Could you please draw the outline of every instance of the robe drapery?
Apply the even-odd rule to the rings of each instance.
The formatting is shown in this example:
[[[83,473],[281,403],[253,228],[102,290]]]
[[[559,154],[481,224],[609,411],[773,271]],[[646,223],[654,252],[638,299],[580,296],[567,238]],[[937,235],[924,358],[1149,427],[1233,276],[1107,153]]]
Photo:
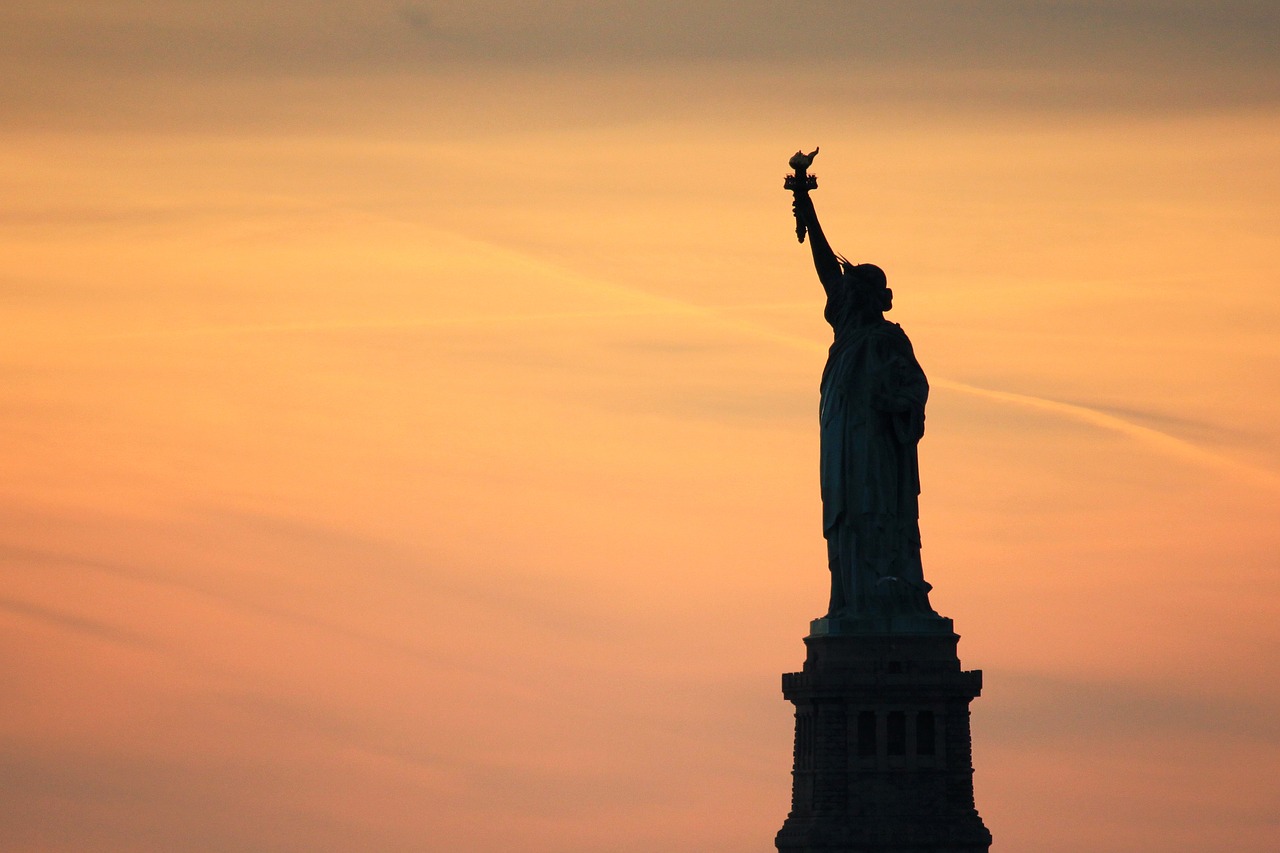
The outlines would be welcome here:
[[[830,289],[826,314],[835,334],[821,382],[821,485],[824,533],[832,576],[831,615],[885,615],[903,613],[932,614],[921,564],[918,500],[920,490],[917,444],[923,434],[928,382],[901,327],[876,315],[869,322],[852,309],[851,287],[858,286],[847,278]]]

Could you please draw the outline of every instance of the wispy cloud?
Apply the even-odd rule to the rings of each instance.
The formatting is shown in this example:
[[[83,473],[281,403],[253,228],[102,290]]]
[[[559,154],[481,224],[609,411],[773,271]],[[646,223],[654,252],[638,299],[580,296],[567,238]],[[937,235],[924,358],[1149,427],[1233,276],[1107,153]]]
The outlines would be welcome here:
[[[983,726],[1002,741],[1076,741],[1082,738],[1127,740],[1137,737],[1166,737],[1172,741],[1195,735],[1207,740],[1228,738],[1280,746],[1280,725],[1268,700],[1187,691],[1184,685],[1135,682],[1131,679],[1075,679],[1043,674],[1003,672],[998,686],[999,700],[983,708]]]
[[[293,565],[302,564],[319,577],[335,571],[346,577],[361,576],[365,588],[409,589],[416,600],[428,599],[439,604],[449,601],[481,610],[513,627],[524,626],[549,635],[616,641],[619,617],[606,618],[576,603],[545,578],[523,577],[511,566],[496,572],[447,570],[429,563],[423,555],[340,528],[247,510],[205,507],[188,521],[139,521],[78,518],[77,523],[109,523],[117,531],[135,529],[140,538],[175,535],[194,541],[220,541],[229,561],[268,566],[271,572],[288,572]],[[343,620],[280,597],[267,576],[248,586],[205,572],[179,571],[153,561],[6,544],[0,544],[0,561],[21,569],[60,567],[109,576],[153,588],[172,590],[204,601],[226,611],[299,629],[450,671],[466,665],[410,638],[363,623],[357,618]],[[11,599],[0,599],[0,609],[108,640],[157,647],[152,639],[121,627]],[[289,565],[273,565],[270,554],[291,554]]]
[[[564,0],[529,5],[500,0],[461,3],[373,0],[337,5],[316,0],[291,0],[266,6],[230,0],[199,7],[172,0],[152,3],[66,3],[43,9],[28,3],[9,4],[0,15],[0,43],[12,76],[37,69],[44,85],[59,75],[172,75],[186,78],[303,75],[354,77],[384,73],[426,75],[449,68],[575,69],[584,71],[713,63],[811,69],[812,86],[854,87],[864,95],[926,98],[932,101],[990,99],[1008,105],[1094,109],[1110,103],[1141,109],[1156,104],[1274,103],[1280,92],[1274,43],[1280,31],[1280,13],[1275,4],[1242,0],[1218,3],[1174,2],[967,2],[815,2],[786,6],[760,0],[690,4],[658,0],[586,4]]]
[[[677,316],[712,325],[722,331],[739,334],[756,341],[811,352],[825,351],[826,343],[776,330],[760,319],[762,310],[792,311],[805,307],[817,310],[816,303],[753,303],[699,304],[667,296],[656,295],[634,287],[584,274],[497,242],[458,236],[461,241],[506,267],[524,271],[590,295],[601,304],[620,303],[619,308],[573,311],[469,314],[390,318],[383,320],[200,326],[102,336],[106,338],[301,334],[346,331],[367,332],[457,327],[486,330],[505,325],[529,325],[562,320],[589,322],[608,318]],[[1151,451],[1183,463],[1222,473],[1270,492],[1280,492],[1280,474],[1215,451],[1165,431],[1142,424],[1122,412],[1057,400],[1049,397],[984,387],[931,373],[932,386],[1000,404],[1032,409],[1127,437]],[[768,400],[721,397],[720,404],[756,411]],[[706,405],[717,408],[713,400]]]
[[[151,649],[158,648],[155,640],[116,625],[66,611],[12,598],[1,598],[0,610],[21,617],[43,623],[54,628],[73,632],[98,640]]]
[[[840,60],[861,68],[897,64],[1025,69],[1089,61],[1139,63],[1218,60],[1226,63],[1275,62],[1268,42],[1280,24],[1275,4],[1245,0],[1205,4],[1189,0],[1045,3],[1017,0],[990,2],[924,0],[892,5],[866,0],[812,2],[786,8],[764,0],[715,0],[694,5],[663,0],[587,3],[559,0],[528,6],[505,0],[478,0],[468,3],[364,0],[337,8],[321,0],[286,0],[271,6],[228,0],[206,7],[164,0],[150,3],[66,3],[40,9],[29,3],[9,4],[3,16],[9,32],[35,36],[40,47],[82,52],[78,61],[175,65],[239,61],[253,67],[292,68],[338,62],[371,69],[387,63],[403,66],[447,58],[492,62],[589,60],[606,63],[678,58],[793,61],[808,59]]]
[[[1104,410],[1037,396],[986,388],[935,376],[931,381],[933,385],[999,403],[1034,409],[1123,435],[1166,457],[1228,475],[1234,479],[1280,494],[1280,474],[1215,452],[1194,443]]]

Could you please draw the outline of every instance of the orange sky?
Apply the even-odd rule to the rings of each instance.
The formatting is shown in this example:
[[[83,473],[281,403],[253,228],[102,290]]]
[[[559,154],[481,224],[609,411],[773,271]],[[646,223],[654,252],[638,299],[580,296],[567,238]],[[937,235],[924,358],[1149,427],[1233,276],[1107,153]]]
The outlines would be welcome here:
[[[977,804],[1001,851],[1276,850],[1280,620],[1280,290],[1276,276],[1279,16],[1269,3],[814,3],[607,4],[224,2],[17,3],[0,13],[0,188],[4,478],[0,478],[1,846],[7,851],[767,851],[788,807],[792,719],[777,676],[800,666],[807,623],[826,603],[817,478],[816,390],[829,334],[807,249],[796,244],[782,176],[791,151],[819,145],[817,207],[837,251],[888,270],[895,308],[933,384],[922,458],[925,570],[937,609],[956,620],[964,663],[987,673],[973,716]]]

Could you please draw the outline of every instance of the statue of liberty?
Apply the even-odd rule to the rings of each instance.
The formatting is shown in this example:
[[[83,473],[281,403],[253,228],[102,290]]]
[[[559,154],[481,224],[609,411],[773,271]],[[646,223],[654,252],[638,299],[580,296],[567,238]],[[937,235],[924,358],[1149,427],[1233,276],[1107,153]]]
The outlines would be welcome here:
[[[789,162],[795,173],[787,176],[785,187],[793,192],[798,239],[808,234],[816,270],[826,293],[825,318],[834,329],[834,338],[821,379],[820,416],[820,471],[824,534],[827,544],[832,590],[827,618],[913,615],[936,616],[928,601],[929,584],[924,580],[920,555],[918,443],[923,434],[928,382],[903,329],[882,316],[892,307],[892,294],[883,271],[871,263],[850,263],[831,249],[818,221],[810,193],[817,181],[807,173],[817,149],[808,155],[798,151]]]

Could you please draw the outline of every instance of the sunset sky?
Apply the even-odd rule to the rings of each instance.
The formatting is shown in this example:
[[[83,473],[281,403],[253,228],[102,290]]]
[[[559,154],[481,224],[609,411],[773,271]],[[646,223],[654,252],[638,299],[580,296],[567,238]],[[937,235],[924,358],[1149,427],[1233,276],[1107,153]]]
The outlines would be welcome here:
[[[973,714],[976,803],[1000,851],[1039,853],[1270,853],[1280,848],[1280,76],[1280,3],[1173,0],[883,2],[392,0],[11,0],[0,7],[0,372],[0,673],[0,849],[14,853],[157,851],[611,853],[768,851],[789,807],[792,715],[778,677],[801,666],[808,624],[827,604],[817,473],[817,386],[830,334],[807,247],[797,245],[783,176],[790,153],[818,145],[816,207],[837,252],[882,266],[932,389],[922,453],[924,565],[936,609],[955,620],[963,663],[986,674]]]

